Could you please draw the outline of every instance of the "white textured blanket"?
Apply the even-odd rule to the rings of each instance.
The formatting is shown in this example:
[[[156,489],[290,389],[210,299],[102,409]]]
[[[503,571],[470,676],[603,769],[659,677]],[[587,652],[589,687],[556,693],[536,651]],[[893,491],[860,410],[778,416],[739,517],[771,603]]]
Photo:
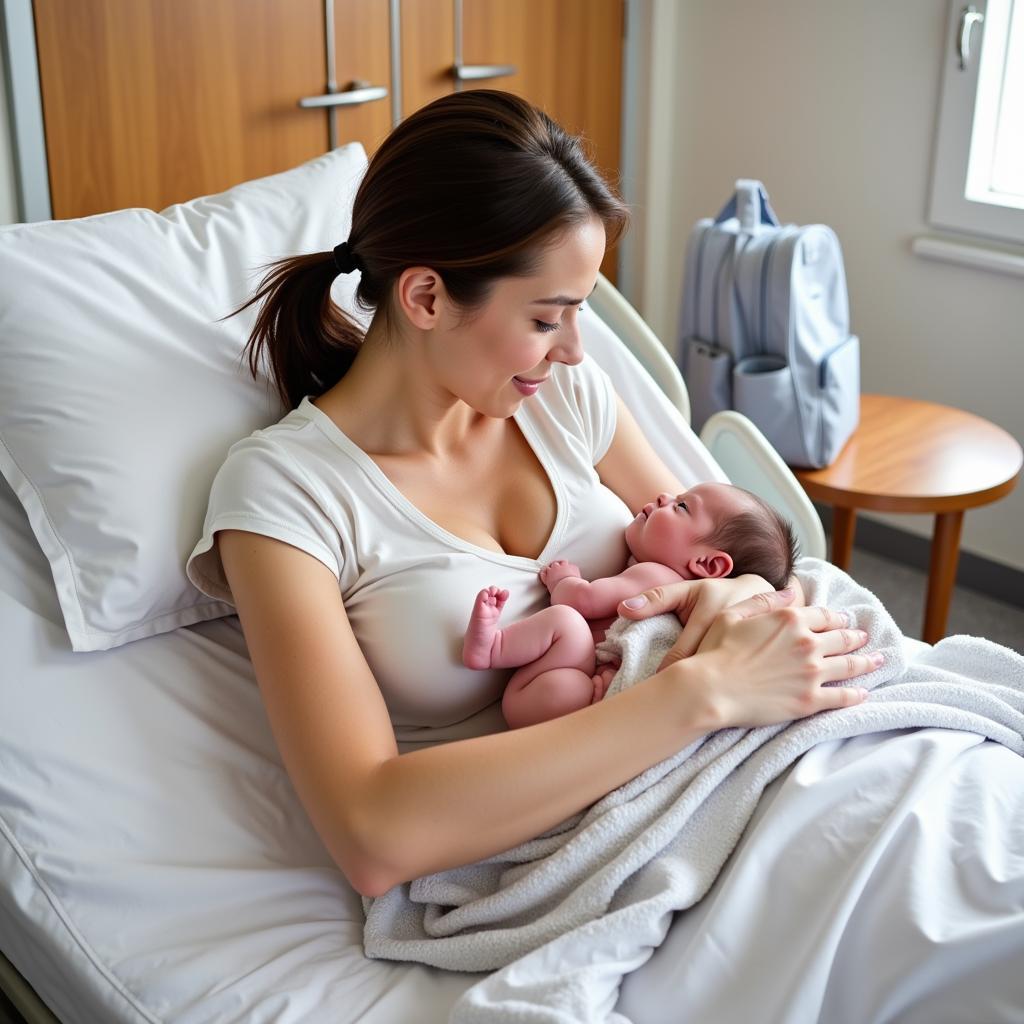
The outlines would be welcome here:
[[[692,906],[708,891],[740,837],[764,788],[808,749],[821,741],[910,727],[941,727],[979,733],[1024,755],[1024,657],[979,638],[949,637],[907,666],[899,630],[876,598],[840,570],[817,559],[802,559],[796,569],[810,603],[849,610],[870,637],[866,650],[883,650],[887,660],[881,669],[857,681],[873,692],[864,704],[766,728],[721,730],[695,742],[540,837],[485,861],[421,878],[363,902],[367,917],[363,943],[369,957],[419,962],[457,971],[492,971],[458,1001],[450,1019],[458,1024],[485,1021],[629,1023],[613,1010],[622,977],[644,963],[664,937],[674,912]],[[608,633],[605,649],[623,661],[605,699],[651,675],[681,629],[674,615],[634,623],[619,619]]]

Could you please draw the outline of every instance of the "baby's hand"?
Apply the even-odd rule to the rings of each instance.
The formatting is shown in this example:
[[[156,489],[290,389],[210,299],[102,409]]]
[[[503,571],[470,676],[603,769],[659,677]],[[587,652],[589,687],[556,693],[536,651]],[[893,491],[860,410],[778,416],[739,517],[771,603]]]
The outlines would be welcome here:
[[[581,578],[582,574],[578,566],[565,560],[555,560],[539,571],[539,577],[550,593],[558,583],[567,578]]]

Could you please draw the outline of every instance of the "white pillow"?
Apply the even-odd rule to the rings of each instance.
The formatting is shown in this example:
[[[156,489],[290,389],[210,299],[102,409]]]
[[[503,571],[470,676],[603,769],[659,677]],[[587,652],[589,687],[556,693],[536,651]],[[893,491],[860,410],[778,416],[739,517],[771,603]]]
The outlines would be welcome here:
[[[16,225],[0,229],[0,470],[20,499],[51,568],[73,651],[103,650],[195,622],[235,613],[232,605],[208,599],[185,578],[184,564],[202,528],[212,480],[232,444],[286,413],[267,378],[254,381],[241,354],[257,310],[217,322],[253,294],[262,264],[281,256],[327,250],[347,238],[355,190],[368,162],[361,144],[349,144],[294,169],[163,210],[132,209],[75,220]],[[335,300],[351,310],[357,275],[336,281]]]

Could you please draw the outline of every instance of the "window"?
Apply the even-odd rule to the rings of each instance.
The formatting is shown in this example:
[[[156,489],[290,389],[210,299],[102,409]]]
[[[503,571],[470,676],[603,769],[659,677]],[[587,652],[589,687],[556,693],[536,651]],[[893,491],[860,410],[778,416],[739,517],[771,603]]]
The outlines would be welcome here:
[[[929,221],[937,226],[1024,245],[1024,0],[980,0],[967,6],[962,0],[950,0],[946,56],[935,153]]]

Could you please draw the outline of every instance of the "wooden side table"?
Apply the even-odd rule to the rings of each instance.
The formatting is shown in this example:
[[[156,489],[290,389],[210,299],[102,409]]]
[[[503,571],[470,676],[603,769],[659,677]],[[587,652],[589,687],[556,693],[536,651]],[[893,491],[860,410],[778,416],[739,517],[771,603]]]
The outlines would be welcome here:
[[[810,497],[834,508],[831,561],[842,569],[848,568],[853,545],[856,511],[861,510],[935,514],[935,519],[922,639],[933,644],[944,636],[959,554],[959,544],[964,510],[997,500],[1011,492],[1020,474],[1024,456],[1020,444],[1003,429],[975,415],[943,405],[894,396],[865,394],[861,396],[860,423],[833,465],[820,470],[793,470]]]

